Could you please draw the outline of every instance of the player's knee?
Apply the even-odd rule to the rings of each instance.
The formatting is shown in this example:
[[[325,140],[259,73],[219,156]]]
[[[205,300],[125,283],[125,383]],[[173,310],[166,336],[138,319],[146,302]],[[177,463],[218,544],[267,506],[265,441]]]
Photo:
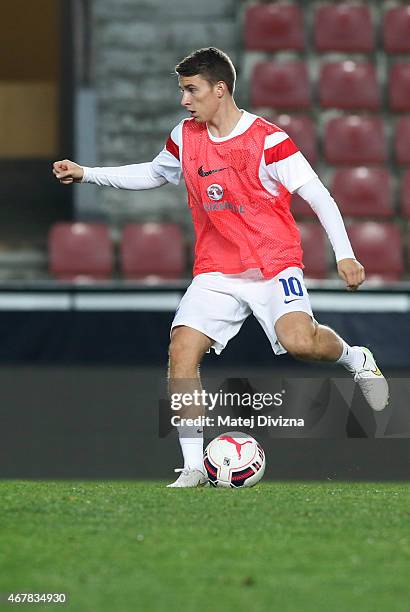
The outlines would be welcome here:
[[[172,334],[171,341],[169,347],[169,359],[171,368],[179,367],[195,367],[199,365],[199,356],[192,345],[190,339],[186,333],[184,333],[183,329],[175,329]]]
[[[187,343],[182,336],[182,339],[176,335],[171,340],[168,353],[169,355],[169,359],[171,364],[176,364],[182,362],[186,358],[189,347]]]
[[[296,332],[286,339],[285,343],[282,343],[288,352],[289,353],[296,358],[304,360],[315,359],[315,344],[314,333],[310,332]]]

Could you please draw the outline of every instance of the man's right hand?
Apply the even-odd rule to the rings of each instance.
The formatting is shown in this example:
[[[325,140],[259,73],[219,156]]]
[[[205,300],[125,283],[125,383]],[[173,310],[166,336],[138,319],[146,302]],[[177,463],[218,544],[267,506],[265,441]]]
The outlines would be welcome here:
[[[79,183],[82,181],[84,174],[83,168],[79,165],[69,160],[63,160],[54,162],[53,167],[53,173],[60,182],[61,183],[66,185],[71,184],[74,182]]]

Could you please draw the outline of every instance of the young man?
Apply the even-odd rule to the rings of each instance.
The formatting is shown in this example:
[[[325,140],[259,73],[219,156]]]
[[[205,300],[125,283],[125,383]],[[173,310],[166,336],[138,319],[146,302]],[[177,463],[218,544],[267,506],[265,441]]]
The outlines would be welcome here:
[[[309,164],[286,133],[270,122],[238,108],[233,97],[236,74],[230,58],[220,50],[211,47],[195,51],[175,67],[182,95],[181,105],[191,114],[172,130],[164,149],[152,162],[113,168],[86,168],[67,160],[54,163],[54,175],[64,184],[79,182],[137,190],[158,187],[168,182],[178,184],[183,173],[196,235],[194,279],[182,299],[172,324],[169,357],[170,393],[200,390],[199,365],[204,355],[211,347],[219,354],[251,313],[255,315],[267,335],[276,354],[287,352],[300,359],[334,362],[344,366],[353,374],[370,406],[378,412],[388,404],[388,385],[369,350],[365,347],[349,346],[332,330],[315,322],[303,278],[302,253],[298,229],[290,212],[291,193],[296,192],[310,204],[327,233],[335,253],[338,271],[348,290],[356,290],[366,278],[363,267],[355,258],[338,207]],[[179,435],[185,467],[172,487],[195,487],[207,483],[203,465],[203,434],[201,429],[180,426]],[[203,414],[203,407],[191,407],[183,416],[192,417]]]

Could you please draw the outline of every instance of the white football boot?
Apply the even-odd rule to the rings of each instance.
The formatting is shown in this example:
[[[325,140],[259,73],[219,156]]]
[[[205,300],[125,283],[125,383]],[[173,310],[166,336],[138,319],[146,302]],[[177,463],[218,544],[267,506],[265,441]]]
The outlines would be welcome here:
[[[187,467],[185,468],[178,468],[173,471],[177,472],[181,472],[179,476],[175,482],[166,486],[169,488],[189,488],[200,487],[208,485],[208,479],[206,475],[201,471],[197,469],[192,469]]]
[[[360,368],[352,372],[354,375],[354,380],[359,386],[364,396],[371,408],[375,411],[381,411],[387,406],[389,398],[389,390],[387,382],[377,365],[371,351],[365,347],[354,347],[362,349],[363,355],[363,362]]]

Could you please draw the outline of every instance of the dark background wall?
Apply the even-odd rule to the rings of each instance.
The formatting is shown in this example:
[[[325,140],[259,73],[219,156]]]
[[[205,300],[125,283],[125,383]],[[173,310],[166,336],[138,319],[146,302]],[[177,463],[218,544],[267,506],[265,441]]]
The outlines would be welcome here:
[[[122,368],[45,368],[21,367],[1,369],[0,378],[0,401],[2,405],[0,435],[0,478],[171,478],[173,468],[181,465],[179,446],[174,432],[160,438],[158,419],[158,397],[164,369]],[[330,439],[272,438],[266,433],[258,437],[265,449],[267,457],[266,477],[273,479],[336,479],[407,480],[410,472],[410,439],[370,439],[365,437],[348,439],[344,426],[338,431],[338,437]]]
[[[179,448],[175,433],[160,429],[160,399],[164,397],[167,342],[172,313],[116,312],[3,312],[0,321],[0,406],[0,478],[171,478],[173,468],[181,464]],[[258,431],[256,435],[266,450],[268,461],[266,477],[277,479],[408,479],[410,469],[410,415],[408,401],[410,394],[410,369],[396,368],[388,356],[406,355],[408,334],[403,321],[400,327],[403,343],[384,343],[385,351],[379,347],[378,356],[391,379],[392,405],[384,415],[376,418],[363,401],[353,408],[336,393],[326,393],[325,405],[315,407],[313,426],[302,433]],[[219,385],[240,390],[248,379],[257,389],[260,377],[268,381],[280,378],[298,386],[298,395],[302,411],[312,416],[308,403],[304,404],[304,388],[308,397],[312,379],[321,388],[334,389],[334,382],[329,377],[340,377],[352,384],[341,368],[316,367],[297,363],[287,356],[274,357],[256,321],[249,320],[221,357],[210,355],[205,358],[202,371]],[[337,328],[344,335],[360,330],[365,341],[366,331],[356,317],[338,315],[338,322],[322,313],[320,319],[339,324]],[[376,322],[370,317],[371,329],[377,330],[385,341],[389,333],[389,323],[398,320],[387,317]]]

